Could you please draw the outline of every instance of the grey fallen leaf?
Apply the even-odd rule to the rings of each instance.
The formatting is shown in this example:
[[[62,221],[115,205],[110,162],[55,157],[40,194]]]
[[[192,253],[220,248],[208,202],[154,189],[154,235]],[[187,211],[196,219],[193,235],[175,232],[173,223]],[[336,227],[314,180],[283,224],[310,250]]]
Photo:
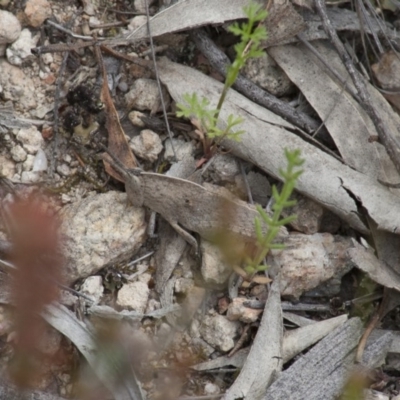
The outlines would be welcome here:
[[[314,323],[297,329],[286,331],[283,340],[283,348],[282,355],[284,363],[290,360],[302,351],[320,340],[333,330],[347,321],[347,315],[342,315],[337,317]]]
[[[352,96],[328,73],[327,68],[322,66],[319,60],[303,45],[297,46],[279,46],[268,50],[274,59],[301,91],[325,123],[327,128],[346,163],[369,176],[391,182],[400,180],[399,175],[382,145],[369,139],[378,135],[371,120]],[[374,108],[378,110],[392,134],[396,135],[400,126],[400,118],[383,97],[373,86],[368,84],[368,88]],[[342,79],[351,90],[355,92],[354,86],[346,70],[336,52],[325,43],[316,41],[312,43],[322,58]],[[364,159],[370,160],[367,164]]]
[[[348,255],[355,266],[364,272],[374,281],[385,287],[400,291],[400,274],[394,270],[387,264],[384,262],[379,260],[371,251],[366,249],[355,241],[354,242],[354,247],[347,250]]]
[[[261,399],[265,392],[269,384],[281,370],[282,366],[282,361],[281,357],[282,351],[283,323],[282,325],[282,310],[280,304],[279,275],[272,284],[258,331],[252,345],[248,356],[236,380],[223,397],[224,400],[233,400],[239,398],[245,398],[249,400]]]
[[[345,383],[353,366],[355,353],[355,349],[362,334],[363,328],[361,322],[358,318],[352,318],[332,332],[311,349],[307,354],[300,358],[284,372],[280,376],[268,389],[264,400],[279,400],[283,399],[300,400],[334,400],[340,394]]]
[[[225,140],[224,146],[238,156],[253,163],[274,177],[279,177],[279,169],[285,166],[284,148],[299,148],[305,161],[304,168],[305,172],[301,175],[297,184],[297,190],[318,202],[346,221],[354,228],[363,233],[369,232],[367,228],[358,216],[358,207],[351,193],[359,199],[381,229],[396,232],[400,226],[400,203],[397,197],[391,193],[374,179],[354,170],[294,135],[282,127],[289,126],[287,122],[265,109],[253,103],[231,89],[221,113],[221,128],[230,114],[242,117],[244,121],[239,128],[245,130],[240,142]],[[171,95],[176,102],[184,102],[183,94],[196,92],[199,97],[205,97],[211,102],[210,107],[215,106],[222,88],[222,84],[190,68],[162,59],[159,65],[160,78],[167,87]],[[385,209],[386,213],[382,216],[381,209]],[[341,183],[345,181],[345,189]]]
[[[329,18],[336,31],[349,31],[359,33],[361,29],[360,24],[360,20],[356,12],[343,8],[332,7],[327,10]],[[321,20],[317,13],[310,11],[304,11],[300,13],[304,18],[307,24],[307,29],[303,34],[307,40],[312,41],[320,39],[327,39],[324,29],[321,29]],[[370,18],[369,24],[364,23],[362,29],[368,34],[372,33],[381,35],[382,25],[384,24],[378,24],[374,18]],[[400,37],[399,33],[389,24],[385,23],[384,27],[385,31],[384,33],[392,40],[398,40]]]
[[[233,356],[229,357],[228,355],[224,355],[208,361],[203,362],[191,367],[193,369],[197,371],[207,371],[220,368],[232,366],[239,368],[242,368],[248,356],[250,350],[249,346],[236,352]]]
[[[385,363],[385,359],[392,346],[393,336],[392,332],[388,331],[379,337],[372,341],[368,341],[367,345],[362,358],[361,365],[368,368],[375,368],[379,367]]]
[[[379,339],[379,338],[387,333],[391,334],[392,338],[391,347],[390,345],[389,353],[399,353],[400,355],[400,332],[398,331],[392,330],[377,329],[373,330],[369,338],[368,339],[367,344],[371,342],[372,343]]]
[[[339,326],[345,323],[347,319],[347,315],[343,315],[323,321],[311,321],[312,323],[306,326],[286,332],[283,337],[282,354],[284,364],[303,351],[316,343]],[[230,366],[234,366],[238,368],[242,368],[250,349],[246,348],[240,350],[231,357],[226,356],[222,356],[215,359],[198,364],[192,368],[199,371],[203,371]]]
[[[270,49],[269,53],[299,89],[324,122],[344,160],[359,171],[376,177],[379,172],[377,153],[374,148],[378,144],[367,141],[370,136],[376,135],[376,131],[370,121],[352,97],[342,88],[340,84],[333,80],[312,54],[302,43],[296,46],[291,45],[279,46]],[[336,58],[323,53],[322,56],[333,70],[338,68]],[[351,80],[341,71],[337,71],[346,83],[351,86]],[[323,51],[323,46],[318,46],[317,50]],[[365,162],[366,157],[370,162]],[[315,42],[311,43],[316,46]]]
[[[289,312],[284,312],[283,314],[283,318],[296,325],[299,327],[302,327],[317,323],[317,321],[304,317],[300,316],[300,315]]]
[[[54,328],[68,338],[77,348],[85,358],[100,380],[111,392],[116,400],[144,400],[144,396],[139,382],[133,372],[132,368],[125,370],[125,368],[121,369],[121,363],[125,362],[116,356],[112,359],[106,357],[99,357],[99,349],[95,339],[94,331],[90,329],[83,322],[79,321],[73,313],[65,307],[59,304],[53,304],[46,307],[42,314],[43,318]],[[115,385],[115,378],[124,379],[119,385]],[[120,354],[126,354],[122,350]]]
[[[210,2],[207,0],[183,0],[167,8],[154,16],[150,19],[151,31],[153,37],[159,36],[165,33],[170,33],[189,29],[195,27],[211,24],[220,24],[228,21],[245,18],[243,7],[248,4],[246,0],[220,0],[216,2]],[[149,37],[146,23],[134,31],[126,35],[126,39],[133,41]]]
[[[89,307],[87,311],[88,314],[93,315],[97,317],[114,319],[119,320],[125,319],[130,320],[141,320],[146,317],[159,319],[165,317],[167,314],[179,311],[181,306],[177,305],[173,305],[168,307],[164,307],[160,309],[152,311],[153,312],[143,314],[138,312],[134,311],[123,310],[118,312],[114,308],[104,305],[94,305]]]

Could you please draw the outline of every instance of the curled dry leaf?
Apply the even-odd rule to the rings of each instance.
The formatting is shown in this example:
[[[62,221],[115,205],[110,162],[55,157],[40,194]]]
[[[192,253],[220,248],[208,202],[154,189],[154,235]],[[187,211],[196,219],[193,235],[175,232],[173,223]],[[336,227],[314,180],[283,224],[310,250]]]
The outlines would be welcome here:
[[[102,100],[104,103],[106,115],[106,126],[108,133],[108,148],[121,162],[126,168],[133,168],[137,166],[137,162],[130,148],[126,139],[125,134],[120,123],[117,111],[112,100],[109,90],[107,76],[107,72],[104,66],[100,49],[97,45],[95,49],[103,79],[101,94]],[[120,174],[112,168],[108,162],[104,161],[106,171],[109,175],[122,182],[124,181]],[[109,156],[106,155],[103,157],[107,158]]]

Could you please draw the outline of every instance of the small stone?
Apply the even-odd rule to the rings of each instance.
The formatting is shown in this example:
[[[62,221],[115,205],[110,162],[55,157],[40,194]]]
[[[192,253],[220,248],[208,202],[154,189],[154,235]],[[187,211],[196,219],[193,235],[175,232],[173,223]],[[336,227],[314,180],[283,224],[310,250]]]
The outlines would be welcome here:
[[[26,159],[24,163],[23,162],[22,170],[25,171],[29,171],[33,169],[33,165],[35,157],[32,155],[28,154]]]
[[[13,101],[16,110],[20,110],[24,113],[32,109],[37,107],[37,103],[36,94],[37,90],[34,82],[22,69],[11,64],[4,60],[0,60],[0,86],[3,88],[2,95],[5,101],[9,100]]]
[[[134,31],[140,27],[147,23],[147,17],[144,15],[140,15],[131,19],[129,23],[127,29],[128,27],[129,31]]]
[[[235,176],[240,173],[240,169],[236,158],[229,154],[218,154],[215,158],[212,165],[212,169],[213,171],[212,176],[213,180],[217,183],[235,183]]]
[[[0,10],[0,44],[5,44],[12,43],[17,40],[21,33],[21,25],[17,18],[13,14],[9,12],[4,10]]]
[[[265,207],[267,204],[272,192],[271,186],[267,178],[262,174],[252,171],[247,174],[248,183],[254,202],[255,202]]]
[[[60,164],[62,165],[58,165],[56,171],[61,175],[67,177],[71,175],[71,170],[69,166],[65,164]]]
[[[192,143],[179,139],[172,139],[171,145],[171,140],[169,138],[165,143],[165,149],[164,158],[168,161],[181,161],[187,157],[192,155],[194,151],[194,147]],[[174,149],[176,154],[177,160],[175,160],[173,149]],[[172,145],[173,143],[173,147],[172,149]]]
[[[161,102],[157,84],[155,80],[141,78],[136,80],[133,84],[129,92],[125,96],[126,103],[128,108],[131,109],[133,108],[141,111],[145,110],[149,110],[152,112],[156,112],[161,111]],[[164,87],[163,92],[164,101],[166,104],[167,108],[169,104],[169,96]]]
[[[280,97],[289,93],[294,88],[293,84],[285,73],[277,64],[273,59],[273,58],[266,53],[262,57],[250,58],[243,69],[243,74],[255,83],[275,96]]]
[[[12,159],[16,162],[23,162],[26,160],[27,156],[27,154],[24,149],[19,145],[17,145],[13,147],[10,152]]]
[[[54,61],[53,55],[50,53],[45,53],[41,55],[42,59],[44,64],[49,65]]]
[[[52,137],[53,133],[53,128],[51,126],[47,126],[42,128],[42,135],[43,139],[50,139]]]
[[[41,26],[44,21],[52,16],[52,10],[50,5],[47,0],[28,0],[26,3],[25,9],[24,11],[30,26],[37,28],[37,27]]]
[[[29,128],[23,128],[19,130],[16,136],[17,140],[20,141],[24,149],[30,154],[35,155],[38,151],[44,144],[44,141],[41,133],[37,129],[37,128],[33,126]]]
[[[104,292],[104,288],[102,282],[102,277],[98,275],[94,276],[91,276],[87,278],[86,278],[81,287],[81,292],[88,295],[89,296],[94,300],[95,304],[99,303],[100,300]]]
[[[23,63],[23,61],[29,57],[32,57],[31,49],[35,47],[39,39],[39,34],[33,37],[29,29],[23,29],[18,39],[9,47],[8,47],[6,51],[7,59],[11,64],[19,66]]]
[[[290,197],[297,202],[293,207],[283,210],[282,214],[283,218],[293,214],[297,216],[296,220],[290,223],[290,226],[294,228],[296,231],[305,233],[306,234],[313,234],[319,231],[324,214],[324,210],[322,206],[310,199],[296,192]]]
[[[144,283],[140,282],[134,282],[125,285],[119,290],[117,300],[117,304],[121,307],[126,308],[140,312],[143,314],[148,300],[149,290],[148,286]]]
[[[202,239],[201,244],[202,261],[201,272],[204,279],[208,286],[209,285],[219,287],[223,285],[228,279],[232,272],[232,268],[224,259],[222,252],[217,247],[210,243]]]
[[[138,280],[138,281],[146,284],[147,285],[148,285],[152,278],[152,275],[148,273],[143,273],[139,275]],[[139,271],[139,268],[138,269]]]
[[[235,343],[234,340],[237,334],[239,323],[237,322],[230,321],[223,316],[217,314],[215,315],[207,316],[203,319],[199,329],[202,336],[205,341],[212,346],[224,352],[231,350],[234,346]]]
[[[13,175],[14,175],[16,171],[15,164],[14,162],[3,155],[0,155],[0,175],[6,178],[11,179]]]
[[[160,302],[154,299],[150,299],[148,302],[147,307],[145,311],[146,314],[150,313],[161,308],[161,306]]]
[[[162,143],[160,137],[154,132],[148,129],[146,129],[141,131],[140,135],[133,137],[130,142],[130,146],[134,153],[139,157],[148,161],[152,162],[156,161],[159,155],[163,149]]]
[[[141,117],[145,117],[145,114],[139,111],[134,111],[136,110],[129,112],[128,117],[129,119],[134,126],[143,127],[145,127],[145,125],[141,118]]]
[[[220,389],[216,384],[209,382],[207,382],[204,387],[204,391],[205,395],[216,395],[216,394],[220,393]]]
[[[43,104],[41,105],[31,112],[32,115],[37,117],[38,119],[42,119],[50,112],[51,112],[54,107],[53,105],[49,104]]]
[[[124,93],[128,91],[128,85],[126,81],[121,79],[118,83],[118,85],[117,86],[120,91]]]
[[[263,311],[262,309],[252,309],[244,306],[243,303],[248,300],[245,298],[234,298],[232,302],[228,307],[227,318],[231,321],[235,321],[239,320],[245,323],[251,323],[255,322]]]
[[[176,293],[185,294],[193,287],[194,287],[194,283],[193,279],[185,278],[178,278],[175,283],[174,288]]]
[[[23,171],[21,175],[21,182],[24,183],[35,183],[39,181],[40,180],[40,176],[38,172],[30,171]]]
[[[35,173],[36,172],[46,171],[48,166],[47,157],[45,153],[42,149],[39,149],[34,158],[34,160],[32,169]]]

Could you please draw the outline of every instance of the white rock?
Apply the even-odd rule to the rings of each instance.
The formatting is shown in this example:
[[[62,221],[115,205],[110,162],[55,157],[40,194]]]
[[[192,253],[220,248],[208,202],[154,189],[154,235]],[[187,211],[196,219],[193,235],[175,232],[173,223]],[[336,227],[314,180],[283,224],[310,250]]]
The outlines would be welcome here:
[[[229,154],[218,154],[213,161],[212,166],[213,171],[212,176],[213,180],[217,183],[223,183],[227,182],[232,183],[235,181],[235,176],[240,173],[240,169],[236,158]]]
[[[60,164],[62,165],[58,165],[56,171],[61,175],[67,177],[71,175],[71,170],[68,165],[64,164]]]
[[[35,157],[32,155],[28,154],[26,159],[24,163],[23,162],[22,170],[25,171],[31,171],[33,169],[33,165]]]
[[[10,152],[12,159],[17,162],[22,162],[26,160],[27,156],[27,154],[25,150],[19,145],[17,145],[13,147]]]
[[[152,275],[148,273],[144,273],[140,275],[139,274],[138,281],[139,281],[146,284],[147,285],[151,281],[152,277]]]
[[[32,126],[32,127],[20,129],[16,136],[17,140],[20,141],[25,150],[30,154],[35,155],[38,151],[44,144],[44,140],[40,132],[36,127]]]
[[[159,310],[161,307],[161,303],[158,301],[154,299],[150,299],[148,302],[145,312],[147,314],[156,310]]]
[[[39,149],[36,154],[33,164],[33,168],[32,170],[36,172],[46,171],[48,167],[47,157],[45,153],[42,149]]]
[[[215,384],[211,382],[207,382],[204,387],[205,396],[206,395],[214,395],[219,393],[220,392],[220,388]]]
[[[164,158],[169,161],[176,161],[174,155],[172,147],[172,144],[174,148],[176,153],[177,161],[181,161],[189,155],[192,155],[194,151],[194,147],[192,143],[179,139],[172,139],[172,143],[171,145],[171,139],[167,139],[165,143],[165,151]]]
[[[262,57],[252,58],[248,60],[243,70],[243,74],[248,78],[252,80],[253,82],[277,97],[281,97],[293,90],[293,84],[285,73],[267,53],[264,53]]]
[[[140,282],[135,282],[124,285],[119,291],[117,298],[117,304],[122,307],[144,313],[148,299],[149,291],[147,284]]]
[[[49,104],[42,104],[30,113],[32,114],[32,115],[37,117],[39,119],[43,119],[45,116],[47,114],[53,110],[54,106],[55,105]]]
[[[72,162],[72,158],[69,154],[65,154],[63,157],[63,160],[68,164],[70,164]]]
[[[32,79],[18,67],[12,65],[4,60],[0,60],[0,85],[3,89],[2,94],[5,100],[11,100],[14,104],[15,109],[25,112],[37,107],[36,96],[37,89],[35,89],[35,85]]]
[[[16,171],[15,164],[12,160],[8,159],[5,155],[0,155],[0,175],[7,178],[11,179],[13,175],[14,175]]]
[[[42,25],[44,21],[52,16],[52,10],[50,5],[47,0],[27,0],[24,12],[30,25],[36,28]]]
[[[135,208],[127,205],[127,197],[125,193],[111,191],[104,194],[94,194],[64,207],[62,211],[63,222],[61,228],[63,235],[63,251],[66,262],[63,270],[66,282],[70,283],[79,278],[83,278],[94,274],[105,266],[125,261],[132,257],[144,242],[146,231],[145,213],[143,208]]]
[[[144,127],[145,125],[141,118],[145,116],[145,114],[139,111],[134,111],[131,111],[128,115],[129,120],[131,121],[133,125],[140,127]]]
[[[54,62],[54,59],[52,54],[50,53],[45,53],[41,55],[42,59],[44,64],[49,65]]]
[[[194,280],[189,278],[178,278],[175,283],[174,288],[176,293],[184,294],[188,292],[193,286],[194,288]]]
[[[202,261],[201,272],[203,277],[205,281],[208,285],[217,286],[217,287],[223,285],[228,279],[232,272],[232,268],[226,261],[221,251],[214,245],[204,240],[201,240],[201,245]]]
[[[139,157],[146,160],[152,162],[156,161],[163,148],[161,140],[157,134],[149,129],[141,130],[141,134],[132,138],[129,144],[134,153]]]
[[[33,37],[29,29],[23,29],[19,37],[11,46],[7,48],[6,53],[7,59],[11,64],[16,65],[21,65],[27,57],[32,56],[31,49],[35,47],[39,39],[39,34]]]
[[[234,298],[231,303],[228,307],[227,318],[231,321],[235,321],[239,320],[245,323],[251,323],[257,321],[258,317],[264,311],[261,309],[252,309],[244,306],[243,303],[248,300],[245,298]]]
[[[11,43],[18,39],[18,38],[21,33],[21,27],[20,23],[16,17],[11,13],[4,10],[0,10],[0,44],[4,44]]]
[[[81,293],[82,291],[85,295],[86,294],[92,298],[96,304],[99,303],[100,300],[104,292],[104,288],[102,282],[102,277],[98,275],[94,276],[91,276],[87,278],[86,278],[81,287]]]
[[[141,111],[145,110],[149,110],[153,112],[161,111],[161,102],[157,84],[155,80],[140,78],[135,81],[132,86],[129,92],[125,96],[126,103],[128,108],[130,109],[134,108]],[[169,104],[169,96],[164,87],[163,90],[163,96],[167,108]]]
[[[201,324],[200,328],[200,332],[203,338],[207,343],[216,348],[224,352],[231,350],[234,346],[235,343],[234,340],[237,334],[239,323],[237,322],[230,321],[223,316],[218,314],[215,315],[205,316]]]
[[[140,15],[131,19],[129,23],[127,29],[128,27],[129,31],[134,31],[143,25],[147,23],[147,17],[144,15]],[[143,0],[139,0],[141,1]]]
[[[21,182],[24,183],[35,183],[39,181],[40,180],[40,176],[38,172],[28,171],[23,171],[21,175]]]

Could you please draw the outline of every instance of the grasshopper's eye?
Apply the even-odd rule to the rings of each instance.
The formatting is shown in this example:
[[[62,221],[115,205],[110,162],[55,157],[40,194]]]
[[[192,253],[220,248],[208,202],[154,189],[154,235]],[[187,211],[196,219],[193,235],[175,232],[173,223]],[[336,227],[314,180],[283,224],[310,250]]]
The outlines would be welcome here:
[[[104,103],[100,101],[99,100],[96,104],[96,108],[99,112],[104,109]]]

